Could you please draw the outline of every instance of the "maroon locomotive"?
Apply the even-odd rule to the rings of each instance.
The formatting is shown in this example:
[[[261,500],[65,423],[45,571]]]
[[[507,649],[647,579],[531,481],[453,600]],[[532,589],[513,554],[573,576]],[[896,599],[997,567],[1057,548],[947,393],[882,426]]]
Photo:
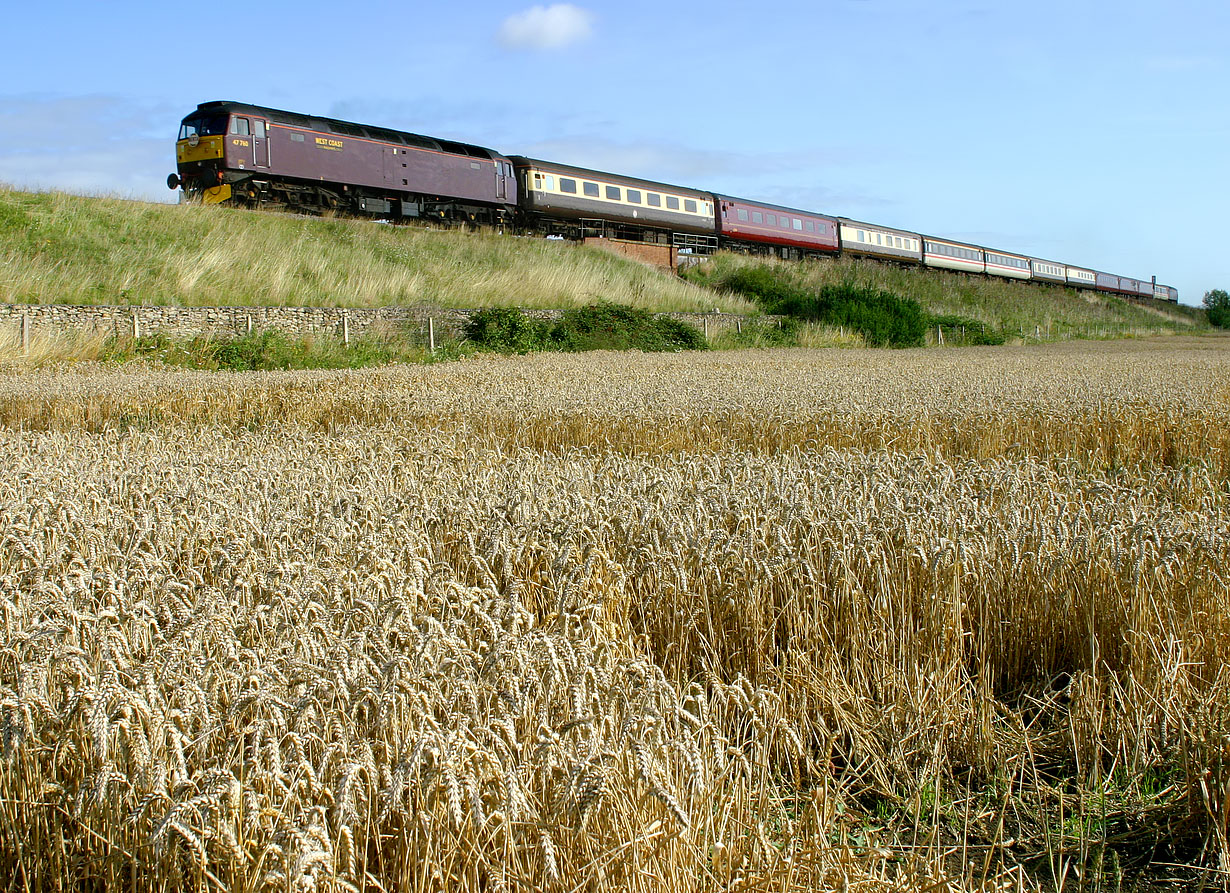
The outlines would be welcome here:
[[[403,132],[231,102],[211,102],[202,104],[182,121],[177,148],[178,172],[167,179],[172,189],[182,184],[187,194],[211,203],[227,201],[255,205],[273,203],[315,212],[332,209],[403,218],[423,217],[498,225],[512,220],[517,208],[517,192],[511,161],[490,149]]]

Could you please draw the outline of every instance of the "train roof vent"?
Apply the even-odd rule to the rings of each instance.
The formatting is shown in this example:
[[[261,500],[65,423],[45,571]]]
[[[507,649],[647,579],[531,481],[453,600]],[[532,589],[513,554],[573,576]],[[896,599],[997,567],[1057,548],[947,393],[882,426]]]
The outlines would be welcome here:
[[[367,137],[366,131],[361,127],[357,125],[344,122],[334,121],[329,121],[330,128],[333,132],[356,137]]]
[[[440,140],[439,145],[445,151],[455,154],[478,158],[489,159],[491,156],[489,151],[476,146],[450,141]]]
[[[407,145],[414,147],[432,150],[439,150],[441,147],[437,142],[426,137],[408,133],[402,135],[404,140]]]

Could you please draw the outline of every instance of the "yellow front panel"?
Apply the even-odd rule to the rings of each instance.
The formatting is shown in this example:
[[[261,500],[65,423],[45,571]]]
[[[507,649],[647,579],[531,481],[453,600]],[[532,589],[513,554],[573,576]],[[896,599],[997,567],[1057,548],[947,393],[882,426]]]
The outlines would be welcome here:
[[[188,140],[178,140],[177,145],[177,162],[182,164],[206,160],[222,158],[224,153],[224,136],[219,135],[201,137],[196,147],[190,145]]]

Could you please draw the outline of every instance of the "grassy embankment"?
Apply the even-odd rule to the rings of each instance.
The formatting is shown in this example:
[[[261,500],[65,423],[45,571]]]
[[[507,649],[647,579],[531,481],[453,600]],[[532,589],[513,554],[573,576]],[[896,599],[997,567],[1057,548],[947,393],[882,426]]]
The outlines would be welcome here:
[[[926,313],[953,326],[979,326],[1007,338],[1040,334],[1043,340],[1184,332],[1206,329],[1204,314],[1193,308],[1145,307],[1116,298],[960,275],[907,269],[849,260],[791,265],[723,254],[681,279],[602,251],[546,240],[513,238],[489,233],[388,226],[369,221],[306,218],[231,209],[165,205],[52,193],[25,193],[0,187],[0,302],[208,306],[223,305],[350,306],[418,305],[448,307],[578,308],[605,301],[653,312],[718,310],[755,316],[761,308],[728,285],[736,271],[762,265],[793,287],[816,291],[834,285],[880,290],[918,302]],[[108,344],[102,339],[54,339],[36,331],[33,354],[49,358],[154,357],[187,365],[217,366],[218,345]],[[341,351],[317,338],[314,343],[241,345],[231,353],[275,355],[297,365],[355,365],[420,358],[422,351],[384,341]],[[748,321],[739,337],[715,338],[715,347],[790,343],[802,346],[859,345],[864,339],[848,326],[814,323],[783,331]],[[14,353],[17,333],[0,331],[0,353]]]

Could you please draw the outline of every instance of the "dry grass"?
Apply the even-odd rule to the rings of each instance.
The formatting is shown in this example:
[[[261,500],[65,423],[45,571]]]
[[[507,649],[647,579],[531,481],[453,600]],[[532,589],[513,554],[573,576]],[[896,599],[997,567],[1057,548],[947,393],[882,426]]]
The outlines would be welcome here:
[[[717,294],[651,268],[598,250],[548,240],[412,226],[389,226],[361,220],[312,218],[198,205],[163,205],[53,193],[27,193],[0,188],[0,302],[184,305],[373,306],[420,304],[449,307],[513,306],[527,308],[578,307],[604,300],[657,311],[749,310],[749,304],[740,298]]]
[[[0,480],[1,701],[0,868],[15,887],[495,890],[1115,889],[1142,879],[1226,883],[1230,797],[1230,593],[1230,355],[1223,340],[957,352],[800,351],[686,356],[494,357],[377,372],[238,375],[90,370],[12,373],[0,380],[0,446],[11,468]]]

